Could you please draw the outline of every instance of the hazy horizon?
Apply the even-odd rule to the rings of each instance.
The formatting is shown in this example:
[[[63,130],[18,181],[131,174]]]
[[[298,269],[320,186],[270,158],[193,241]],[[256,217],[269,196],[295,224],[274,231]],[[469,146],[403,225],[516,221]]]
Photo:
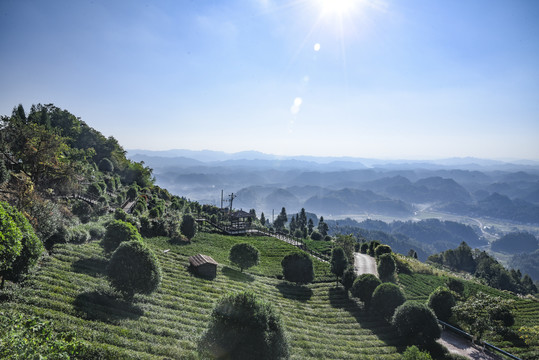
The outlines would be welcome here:
[[[427,161],[460,160],[480,160],[502,162],[522,161],[525,162],[527,161],[539,164],[539,159],[513,158],[493,158],[469,156],[430,157],[426,156],[421,158],[401,157],[374,157],[352,156],[346,155],[340,156],[322,155],[300,154],[293,154],[289,155],[285,154],[271,153],[262,152],[257,150],[250,149],[239,151],[227,151],[207,149],[195,150],[192,149],[178,148],[159,150],[137,148],[125,149],[128,153],[137,154],[137,152],[152,152],[157,154],[162,153],[168,153],[171,158],[173,153],[179,151],[183,151],[199,153],[209,152],[222,153],[228,155],[235,155],[245,153],[257,153],[266,156],[273,156],[277,158],[287,159],[302,158],[315,158],[338,159],[345,159],[347,158],[357,160],[365,159],[370,160],[395,161],[409,161],[416,162]]]
[[[114,136],[124,148],[159,150],[182,148],[234,152],[254,150],[269,154],[394,159],[439,159],[457,157],[539,160],[539,2],[519,0],[487,0],[451,2],[379,0],[245,0],[193,2],[100,1],[36,0],[16,1],[0,1],[0,83],[0,114],[7,115],[21,102],[27,111],[33,103],[52,104],[71,112],[107,136]]]

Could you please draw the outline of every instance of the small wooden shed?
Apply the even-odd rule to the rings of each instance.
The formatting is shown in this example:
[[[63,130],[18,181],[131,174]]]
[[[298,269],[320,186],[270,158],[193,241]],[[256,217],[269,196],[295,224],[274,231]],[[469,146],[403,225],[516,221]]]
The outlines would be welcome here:
[[[200,276],[208,278],[215,278],[217,274],[217,267],[218,263],[214,259],[209,256],[201,254],[198,254],[190,257],[189,258],[190,265],[194,272]]]

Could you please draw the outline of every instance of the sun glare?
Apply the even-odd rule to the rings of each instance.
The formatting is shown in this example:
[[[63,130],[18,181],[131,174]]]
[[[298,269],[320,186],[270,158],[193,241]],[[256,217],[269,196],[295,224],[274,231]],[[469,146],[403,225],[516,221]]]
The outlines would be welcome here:
[[[318,0],[321,10],[323,15],[337,15],[339,16],[346,15],[350,12],[353,11],[358,1],[359,0]]]

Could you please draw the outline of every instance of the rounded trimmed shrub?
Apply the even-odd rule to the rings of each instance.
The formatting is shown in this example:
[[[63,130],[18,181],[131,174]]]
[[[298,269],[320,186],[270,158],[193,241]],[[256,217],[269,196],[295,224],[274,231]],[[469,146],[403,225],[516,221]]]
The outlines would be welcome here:
[[[237,294],[230,294],[220,299],[212,313],[208,330],[204,333],[198,343],[198,350],[204,358],[229,359],[261,359],[265,360],[276,359],[286,359],[289,355],[289,343],[280,316],[269,303],[258,299],[252,292],[242,292]]]
[[[296,252],[285,256],[281,262],[283,273],[284,278],[290,282],[301,283],[308,283],[312,282],[314,278],[314,274],[313,265],[311,258],[305,253],[301,252]]]
[[[369,244],[365,242],[366,243],[362,243],[361,242],[359,251],[363,254],[367,254],[369,248]]]
[[[182,221],[180,227],[180,232],[190,240],[196,235],[197,228],[196,223],[196,222],[193,216],[189,214],[184,214],[182,218]]]
[[[392,252],[391,247],[387,245],[383,244],[379,245],[375,248],[375,257],[378,258],[383,254],[387,254]]]
[[[9,270],[15,260],[20,254],[22,250],[22,245],[21,241],[23,237],[22,233],[3,206],[9,207],[8,203],[0,202],[0,273]]]
[[[20,252],[11,265],[11,268],[4,273],[5,278],[12,281],[20,281],[24,275],[32,268],[35,266],[44,249],[44,247],[41,241],[37,236],[33,228],[25,216],[15,208],[10,206],[6,203],[0,203],[0,207],[3,207],[6,212],[11,218],[14,224],[23,236],[20,240],[21,248]],[[0,232],[0,238],[2,235],[0,230]]]
[[[439,320],[446,321],[451,317],[452,313],[452,308],[456,303],[455,299],[451,291],[444,287],[439,287],[430,294],[428,301],[428,307],[432,309]]]
[[[131,224],[121,220],[113,220],[106,228],[105,235],[101,243],[106,253],[110,253],[114,251],[122,242],[131,241],[135,241],[142,242],[142,238],[139,233],[136,227]]]
[[[240,267],[241,273],[245,269],[253,266],[258,264],[259,260],[259,252],[256,248],[251,245],[247,243],[242,243],[236,244],[231,248],[229,255],[229,260],[233,263]]]
[[[123,293],[125,297],[132,298],[135,293],[150,294],[158,288],[162,278],[161,271],[158,261],[154,253],[144,243],[137,241],[129,241],[121,244],[113,254],[107,268],[107,276],[112,286],[117,290]]]
[[[312,232],[310,236],[311,239],[317,241],[322,240],[322,236],[319,232],[315,230],[315,231]]]
[[[461,281],[457,279],[453,278],[449,278],[447,282],[447,287],[452,291],[459,295],[462,295],[464,291],[464,283]]]
[[[114,166],[112,162],[108,158],[104,158],[99,162],[98,167],[98,168],[100,171],[107,172],[111,172],[114,170]]]
[[[373,310],[380,314],[387,320],[391,319],[396,308],[405,302],[406,300],[403,293],[400,288],[396,285],[391,283],[382,283],[375,289],[372,295],[372,304]]]
[[[10,173],[6,166],[5,165],[4,161],[0,161],[0,185],[4,185],[3,184],[8,182],[10,178]]]
[[[350,265],[344,272],[341,279],[341,283],[347,292],[352,286],[357,277],[355,273],[354,268]]]
[[[365,308],[369,308],[370,306],[372,295],[374,291],[381,283],[381,282],[375,275],[371,274],[362,274],[355,280],[352,286],[351,291],[352,296],[358,298],[365,304]]]
[[[68,242],[74,243],[77,244],[82,244],[90,240],[91,238],[89,231],[83,228],[72,228],[68,230],[69,238]]]
[[[369,246],[367,254],[371,256],[374,256],[375,254],[375,248],[380,245],[380,242],[375,240],[369,242]]]
[[[396,309],[391,321],[400,336],[404,337],[409,344],[424,345],[428,345],[432,343],[441,336],[441,329],[437,322],[434,312],[425,305],[417,302],[407,301]]]
[[[385,282],[393,280],[396,268],[396,264],[391,253],[381,254],[378,260],[377,270],[381,280]]]

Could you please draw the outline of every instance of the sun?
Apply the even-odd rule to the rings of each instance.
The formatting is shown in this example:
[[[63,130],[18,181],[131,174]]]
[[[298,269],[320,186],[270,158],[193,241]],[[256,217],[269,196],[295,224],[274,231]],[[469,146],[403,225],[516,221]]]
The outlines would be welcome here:
[[[340,16],[347,15],[351,12],[353,12],[359,0],[317,0],[318,3],[321,10],[322,15],[335,15]]]

